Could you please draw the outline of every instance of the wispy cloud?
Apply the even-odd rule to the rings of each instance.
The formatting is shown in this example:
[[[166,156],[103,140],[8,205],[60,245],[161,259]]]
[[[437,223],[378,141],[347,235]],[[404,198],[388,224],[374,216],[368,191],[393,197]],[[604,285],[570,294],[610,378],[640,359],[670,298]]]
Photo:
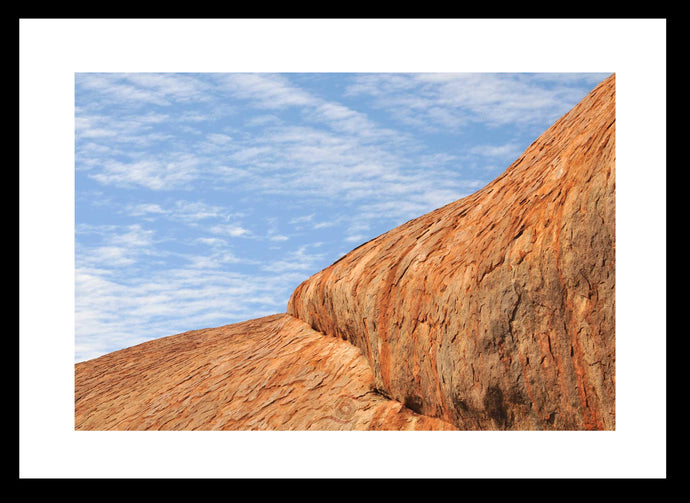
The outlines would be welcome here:
[[[129,187],[140,186],[152,190],[167,190],[186,187],[188,183],[195,179],[200,160],[189,154],[180,154],[171,157],[167,160],[154,158],[131,162],[122,162],[111,160],[105,162],[100,172],[95,172],[88,174],[91,178],[105,185],[112,185],[118,187]]]
[[[370,98],[373,106],[393,114],[403,123],[429,130],[437,130],[445,128],[460,129],[471,124],[483,124],[494,127],[510,124],[530,124],[553,120],[570,109],[572,103],[582,97],[582,82],[587,80],[587,75],[559,75],[448,73],[440,74],[428,73],[414,74],[366,74],[355,77],[353,84],[348,87],[347,95]],[[602,79],[601,74],[595,74],[589,80],[593,85]]]
[[[470,148],[467,151],[472,154],[476,154],[488,158],[497,158],[501,160],[511,162],[519,157],[523,150],[522,146],[514,142],[500,145],[477,145]]]
[[[211,238],[201,237],[202,238],[197,238],[197,242],[213,247],[224,247],[228,244],[226,240],[219,238],[215,237]]]
[[[253,275],[228,272],[219,267],[199,262],[184,268],[158,272],[146,277],[121,277],[99,269],[77,268],[76,273],[76,329],[76,361],[86,360],[117,349],[134,345],[151,339],[209,326],[218,326],[278,312],[284,312],[286,295],[304,278],[299,274],[277,274]]]
[[[140,105],[152,105],[167,106],[174,102],[203,101],[207,99],[206,93],[208,86],[204,81],[192,75],[186,74],[136,73],[119,74],[102,73],[78,73],[76,79],[76,84],[83,89],[97,92],[103,106],[103,99],[107,100],[105,104],[113,102],[125,104],[129,107]]]
[[[232,237],[241,237],[250,235],[252,233],[247,229],[242,227],[242,226],[234,224],[221,224],[219,225],[214,225],[208,229],[209,232],[215,234]]]
[[[249,100],[259,109],[279,109],[289,107],[296,107],[313,106],[318,103],[317,99],[309,93],[291,84],[288,79],[281,75],[263,74],[240,73],[217,76],[217,80],[221,86],[232,93],[235,98]]]
[[[315,213],[311,213],[311,214],[293,218],[289,220],[290,225],[291,224],[299,224],[303,223],[310,222],[312,221],[315,215]]]
[[[155,231],[143,228],[139,223],[126,226],[117,225],[87,226],[81,225],[77,226],[77,264],[82,267],[113,267],[134,264],[141,256],[153,254]],[[93,236],[90,240],[91,246],[83,243],[87,235]]]
[[[318,262],[319,257],[304,246],[285,254],[283,260],[266,263],[259,259],[238,256],[230,249],[229,240],[246,233],[230,225],[218,237],[201,236],[186,244],[183,250],[192,245],[198,246],[187,251],[174,251],[152,231],[138,224],[126,226],[108,225],[101,226],[80,224],[77,228],[77,258],[75,270],[76,360],[80,361],[155,338],[207,326],[217,326],[278,312],[284,312],[289,294]],[[156,263],[165,264],[156,268]]]
[[[308,251],[311,245],[304,245],[296,250],[288,253],[284,259],[278,260],[271,263],[262,265],[261,268],[264,271],[279,273],[283,273],[293,271],[309,271],[316,272],[314,269],[315,267],[323,257],[323,253],[315,253]]]

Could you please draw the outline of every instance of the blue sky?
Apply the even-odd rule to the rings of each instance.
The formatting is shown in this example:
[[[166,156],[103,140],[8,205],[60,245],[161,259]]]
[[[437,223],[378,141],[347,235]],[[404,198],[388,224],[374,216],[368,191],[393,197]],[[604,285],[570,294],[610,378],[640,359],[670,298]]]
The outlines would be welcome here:
[[[609,74],[564,73],[522,74],[342,73],[76,73],[75,88],[75,360],[82,361],[153,339],[191,330],[224,325],[284,311],[291,293],[298,284],[362,243],[410,219],[475,192],[502,173],[527,146]]]

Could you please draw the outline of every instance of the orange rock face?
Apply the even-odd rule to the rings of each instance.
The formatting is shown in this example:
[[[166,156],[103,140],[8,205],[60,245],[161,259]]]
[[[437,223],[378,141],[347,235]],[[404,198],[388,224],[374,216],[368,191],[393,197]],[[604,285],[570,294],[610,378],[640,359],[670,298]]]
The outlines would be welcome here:
[[[474,194],[404,224],[364,244],[299,286],[289,300],[288,313],[309,323],[314,329],[349,341],[364,352],[373,370],[377,388],[422,414],[444,419],[462,429],[615,429],[615,78],[613,74],[536,140],[500,177]]]
[[[613,74],[536,140],[502,175],[478,192],[397,227],[359,247],[300,285],[289,300],[287,312],[223,327],[182,333],[115,352],[75,365],[75,428],[81,430],[248,430],[441,430],[446,429],[483,430],[613,430],[615,426],[615,79]]]
[[[400,403],[386,398],[374,391],[373,373],[359,350],[347,342],[316,332],[303,322],[284,313],[222,327],[188,332],[148,342],[76,364],[75,425],[76,430],[435,430],[454,429],[453,425],[414,413]]]

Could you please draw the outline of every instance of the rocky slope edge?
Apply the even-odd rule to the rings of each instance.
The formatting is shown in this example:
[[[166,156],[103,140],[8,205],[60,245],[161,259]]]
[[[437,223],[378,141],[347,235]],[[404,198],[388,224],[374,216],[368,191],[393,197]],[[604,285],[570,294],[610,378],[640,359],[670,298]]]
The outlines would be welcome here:
[[[303,322],[284,313],[226,326],[192,331],[151,341],[76,364],[75,397],[75,429],[80,430],[445,430],[454,429],[453,425],[414,413],[398,402],[386,398],[375,391],[370,367],[359,350],[347,342],[316,332]]]

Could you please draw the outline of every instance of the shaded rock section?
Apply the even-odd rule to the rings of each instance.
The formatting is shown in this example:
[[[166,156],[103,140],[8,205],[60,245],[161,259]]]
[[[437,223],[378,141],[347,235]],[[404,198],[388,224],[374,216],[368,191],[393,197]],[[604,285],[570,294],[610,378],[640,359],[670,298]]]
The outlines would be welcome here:
[[[447,430],[455,427],[439,419],[422,416],[375,391],[373,375],[367,361],[358,349],[347,342],[316,332],[303,322],[284,313],[221,327],[192,331],[151,341],[75,365],[75,430]]]
[[[287,311],[316,330],[350,342],[364,353],[373,371],[374,386],[413,411],[449,422],[461,429],[521,429],[612,430],[615,426],[615,78],[612,74],[536,140],[501,176],[474,194],[410,221],[368,242],[301,284],[292,294]]]

